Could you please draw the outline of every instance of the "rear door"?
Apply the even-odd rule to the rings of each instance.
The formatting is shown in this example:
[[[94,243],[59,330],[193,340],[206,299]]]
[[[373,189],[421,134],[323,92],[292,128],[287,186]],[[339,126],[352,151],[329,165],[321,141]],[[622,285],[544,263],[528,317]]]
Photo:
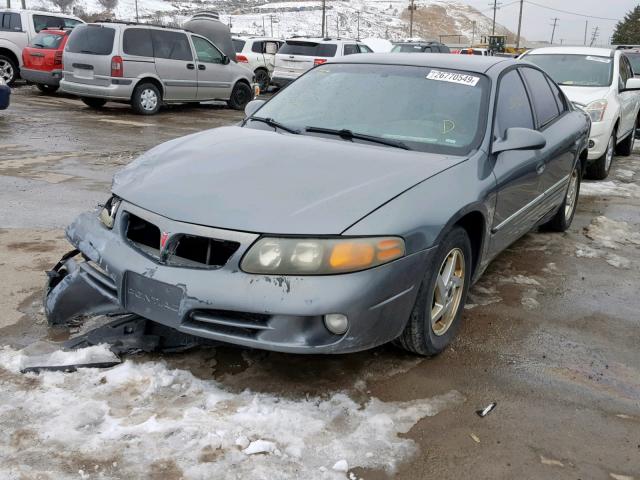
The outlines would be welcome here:
[[[231,69],[228,64],[224,64],[224,56],[221,51],[205,38],[191,34],[191,37],[196,55],[197,75],[197,81],[198,85],[197,94],[197,99],[202,100],[225,99],[229,98],[232,85],[232,74]]]
[[[33,38],[28,47],[23,50],[23,59],[25,68],[33,70],[50,71],[56,66],[60,69],[60,65],[55,65],[56,56],[65,37],[62,33],[54,33],[44,30]]]
[[[321,43],[303,40],[289,40],[282,46],[277,55],[276,66],[283,69],[287,73],[293,76],[302,74],[311,68],[317,63],[321,63],[327,59],[336,55],[337,51],[337,45],[333,43]]]
[[[111,59],[114,54],[114,45],[119,39],[118,31],[111,26],[99,24],[88,24],[75,27],[68,40],[64,53],[64,77],[66,81],[99,86],[109,86],[111,82]]]
[[[163,83],[165,88],[164,99],[169,100],[195,100],[197,93],[197,71],[190,43],[186,33],[182,32],[151,29],[156,71]]]

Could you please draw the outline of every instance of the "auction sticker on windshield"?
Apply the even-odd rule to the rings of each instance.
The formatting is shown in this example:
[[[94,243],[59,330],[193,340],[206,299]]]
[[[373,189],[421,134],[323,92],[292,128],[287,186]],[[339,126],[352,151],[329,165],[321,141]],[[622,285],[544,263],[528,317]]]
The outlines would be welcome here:
[[[479,77],[474,76],[470,75],[450,72],[446,72],[437,70],[431,70],[426,78],[431,80],[442,81],[460,84],[470,86],[474,86],[479,82]]]
[[[588,56],[587,55],[586,60],[598,62],[603,63],[610,63],[611,60],[608,58],[593,56]]]

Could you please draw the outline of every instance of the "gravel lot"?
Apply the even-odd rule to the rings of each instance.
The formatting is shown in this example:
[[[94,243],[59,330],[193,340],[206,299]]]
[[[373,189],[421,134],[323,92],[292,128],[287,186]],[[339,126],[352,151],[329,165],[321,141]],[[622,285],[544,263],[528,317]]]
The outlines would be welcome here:
[[[110,370],[21,375],[15,365],[36,346],[66,338],[70,332],[48,329],[40,310],[45,273],[68,248],[62,230],[77,214],[107,199],[112,174],[146,149],[175,137],[236,122],[243,116],[220,105],[174,106],[151,118],[133,115],[127,106],[110,104],[101,112],[92,111],[73,98],[41,95],[34,87],[15,88],[10,110],[0,113],[0,307],[0,478],[15,479],[104,478],[315,478],[414,479],[419,478],[640,479],[640,151],[628,158],[617,157],[608,181],[584,183],[573,227],[565,234],[530,233],[497,258],[471,292],[458,338],[446,352],[434,359],[416,358],[390,346],[363,353],[334,357],[296,356],[224,347],[174,354],[137,356]],[[498,406],[484,419],[474,413],[494,400]]]

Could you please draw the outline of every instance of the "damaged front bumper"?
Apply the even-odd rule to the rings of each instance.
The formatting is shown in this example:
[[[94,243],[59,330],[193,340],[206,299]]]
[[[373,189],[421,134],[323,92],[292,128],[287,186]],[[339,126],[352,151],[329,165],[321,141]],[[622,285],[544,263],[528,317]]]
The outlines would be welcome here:
[[[61,324],[80,320],[86,316],[132,313],[187,334],[211,340],[270,350],[295,353],[343,353],[367,349],[387,342],[400,335],[410,314],[432,250],[421,251],[385,265],[356,273],[321,276],[274,276],[247,274],[239,268],[240,260],[248,248],[259,238],[258,234],[225,230],[177,222],[122,201],[113,229],[106,228],[93,212],[82,214],[67,230],[67,237],[79,252],[70,252],[49,274],[44,308],[51,324]],[[158,227],[158,232],[201,237],[232,242],[240,245],[223,266],[202,268],[189,264],[178,266],[167,264],[146,247],[142,249],[128,238],[127,230],[132,216]],[[336,313],[347,315],[350,329],[342,335],[333,334],[324,326],[324,315]]]

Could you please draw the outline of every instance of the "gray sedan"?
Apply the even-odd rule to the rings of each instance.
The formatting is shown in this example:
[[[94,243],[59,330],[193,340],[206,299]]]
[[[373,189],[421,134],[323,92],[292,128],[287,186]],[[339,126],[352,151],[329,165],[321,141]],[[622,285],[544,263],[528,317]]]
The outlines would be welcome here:
[[[567,230],[575,213],[590,128],[589,116],[575,110],[557,86],[538,67],[502,58],[445,55],[371,54],[344,57],[316,67],[267,102],[250,102],[242,125],[219,128],[177,139],[152,149],[115,176],[110,199],[99,212],[83,213],[67,230],[68,239],[76,247],[50,272],[45,305],[50,323],[61,324],[89,315],[132,313],[186,334],[245,346],[297,353],[343,353],[366,349],[395,340],[402,347],[422,355],[435,355],[448,345],[458,329],[468,289],[495,256],[528,231],[538,226],[557,231]]]

